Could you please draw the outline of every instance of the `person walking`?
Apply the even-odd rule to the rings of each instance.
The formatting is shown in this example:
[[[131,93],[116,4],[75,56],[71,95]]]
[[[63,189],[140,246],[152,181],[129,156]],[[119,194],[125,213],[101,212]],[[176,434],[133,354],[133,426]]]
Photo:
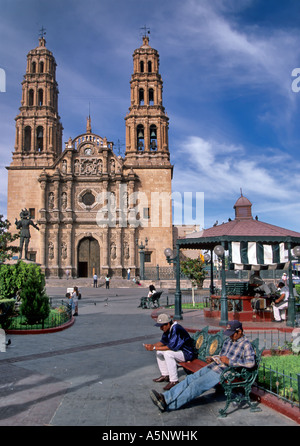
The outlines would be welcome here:
[[[107,275],[106,274],[105,281],[106,285],[106,289],[109,289],[110,281],[110,277]]]
[[[73,317],[74,316],[78,316],[78,302],[79,294],[78,287],[75,286],[73,290],[72,297],[72,308],[74,311]]]
[[[98,278],[96,272],[93,277],[94,285],[93,286],[97,288],[97,284]]]

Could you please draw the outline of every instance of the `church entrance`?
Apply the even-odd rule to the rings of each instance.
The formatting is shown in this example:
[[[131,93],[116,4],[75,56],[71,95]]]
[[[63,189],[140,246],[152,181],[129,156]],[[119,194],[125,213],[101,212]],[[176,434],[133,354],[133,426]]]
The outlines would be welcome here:
[[[92,237],[88,237],[81,240],[78,246],[78,277],[92,277],[96,273],[99,277],[100,269],[100,249],[98,241]]]

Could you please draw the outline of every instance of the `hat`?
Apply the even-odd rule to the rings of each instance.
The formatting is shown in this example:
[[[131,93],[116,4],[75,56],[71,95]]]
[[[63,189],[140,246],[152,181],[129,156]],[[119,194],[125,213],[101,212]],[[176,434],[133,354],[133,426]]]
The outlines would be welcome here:
[[[160,314],[157,319],[157,324],[156,322],[155,326],[159,326],[159,327],[168,323],[171,322],[172,319],[171,318],[168,314]]]
[[[223,333],[223,335],[228,336],[232,336],[237,330],[242,329],[242,323],[236,320],[232,320],[234,321],[229,321],[226,327],[226,329]]]

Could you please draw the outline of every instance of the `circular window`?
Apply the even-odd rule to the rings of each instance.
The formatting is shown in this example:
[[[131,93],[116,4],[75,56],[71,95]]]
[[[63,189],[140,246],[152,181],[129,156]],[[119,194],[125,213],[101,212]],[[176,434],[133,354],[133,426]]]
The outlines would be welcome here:
[[[90,192],[86,192],[82,197],[82,201],[86,206],[90,206],[94,204],[95,200],[95,196]]]

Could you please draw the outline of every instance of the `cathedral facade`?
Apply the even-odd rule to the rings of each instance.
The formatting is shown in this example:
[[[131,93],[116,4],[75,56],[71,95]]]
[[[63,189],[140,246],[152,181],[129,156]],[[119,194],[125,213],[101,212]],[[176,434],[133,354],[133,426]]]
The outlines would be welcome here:
[[[133,52],[133,72],[130,82],[130,106],[125,118],[126,148],[124,157],[118,156],[113,151],[114,142],[93,132],[91,118],[87,119],[86,132],[68,140],[62,149],[62,136],[63,128],[58,110],[58,85],[56,79],[56,62],[43,37],[39,39],[39,46],[28,53],[26,71],[22,85],[21,107],[16,118],[16,135],[12,161],[8,168],[8,200],[7,217],[12,224],[11,228],[14,233],[14,222],[24,208],[29,210],[31,218],[38,224],[39,232],[32,228],[29,249],[30,259],[40,264],[47,277],[62,277],[69,271],[73,277],[91,277],[95,272],[99,276],[107,275],[124,276],[129,267],[133,276],[139,273],[140,251],[142,244],[146,266],[167,266],[164,249],[173,246],[172,233],[172,206],[171,197],[172,167],[170,160],[168,137],[169,120],[165,111],[162,98],[163,83],[159,70],[159,53],[149,45],[149,38],[144,35],[142,45]]]

